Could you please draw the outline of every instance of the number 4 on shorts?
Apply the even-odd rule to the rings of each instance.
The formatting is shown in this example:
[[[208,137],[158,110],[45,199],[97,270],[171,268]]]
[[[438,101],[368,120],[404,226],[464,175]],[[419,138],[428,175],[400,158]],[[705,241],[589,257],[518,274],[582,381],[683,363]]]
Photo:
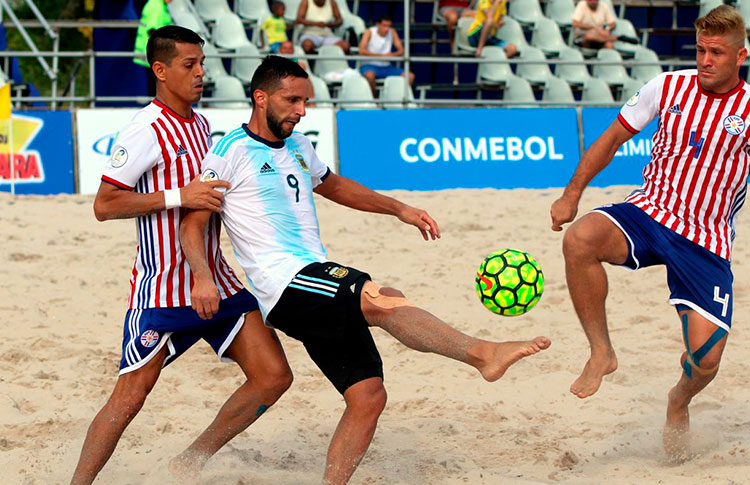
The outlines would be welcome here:
[[[729,300],[730,297],[728,292],[724,294],[723,299],[720,295],[720,290],[719,286],[714,286],[714,301],[722,304],[722,317],[725,317],[727,312]]]

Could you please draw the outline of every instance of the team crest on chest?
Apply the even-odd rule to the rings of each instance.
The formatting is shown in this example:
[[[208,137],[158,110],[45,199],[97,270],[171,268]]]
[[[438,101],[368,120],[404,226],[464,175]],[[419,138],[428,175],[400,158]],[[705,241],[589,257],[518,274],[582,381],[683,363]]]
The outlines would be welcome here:
[[[141,334],[140,339],[141,344],[146,348],[150,348],[156,345],[158,341],[159,337],[159,333],[154,330],[147,330]]]
[[[208,182],[218,180],[218,175],[214,170],[210,169],[206,169],[201,176],[200,180],[203,182]]]
[[[305,172],[309,172],[309,169],[301,153],[295,152],[294,154],[294,158],[296,159],[300,166]]]
[[[745,122],[740,116],[736,115],[728,115],[723,121],[723,126],[726,131],[730,134],[735,136],[740,134],[744,132],[745,126]]]

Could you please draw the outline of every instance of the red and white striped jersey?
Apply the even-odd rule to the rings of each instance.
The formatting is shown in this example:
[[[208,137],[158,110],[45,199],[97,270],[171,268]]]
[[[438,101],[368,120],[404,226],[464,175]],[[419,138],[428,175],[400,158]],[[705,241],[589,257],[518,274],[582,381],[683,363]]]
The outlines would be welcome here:
[[[700,85],[696,70],[684,70],[660,75],[650,81],[622,107],[618,119],[625,128],[636,134],[659,115],[659,126],[653,138],[652,158],[643,171],[644,185],[625,199],[642,209],[656,221],[725,259],[730,260],[732,243],[735,236],[735,219],[745,200],[749,165],[750,132],[747,128],[750,111],[750,85],[740,80],[735,88],[724,94],[707,93]]]
[[[209,124],[205,117],[195,112],[190,119],[183,118],[158,101],[155,100],[136,114],[132,120],[119,134],[101,179],[124,190],[133,190],[139,193],[148,193],[183,187],[201,172],[200,164],[211,145]],[[136,218],[138,243],[137,254],[132,272],[129,308],[139,309],[184,306],[190,305],[190,292],[194,282],[179,240],[179,226],[186,209],[176,208]],[[220,248],[220,218],[214,214],[209,223],[205,237],[207,260],[222,299],[232,296],[242,288],[241,283],[223,257]]]

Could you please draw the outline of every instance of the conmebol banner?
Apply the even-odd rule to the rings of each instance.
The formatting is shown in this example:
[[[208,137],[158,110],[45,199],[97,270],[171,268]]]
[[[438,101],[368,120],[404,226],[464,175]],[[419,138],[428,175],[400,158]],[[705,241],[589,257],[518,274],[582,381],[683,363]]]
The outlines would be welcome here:
[[[103,109],[82,109],[77,111],[76,118],[79,173],[79,193],[90,194],[96,193],[105,164],[110,155],[119,130],[133,118],[138,109]],[[296,130],[308,136],[311,140],[320,159],[335,171],[336,167],[334,139],[334,117],[332,108],[309,108],[307,114],[297,126]],[[250,119],[251,110],[233,109],[209,109],[199,110],[210,122],[214,144],[224,135]]]
[[[339,163],[341,174],[359,181],[375,189],[433,190],[451,188],[537,188],[560,187],[566,184],[579,160],[578,122],[575,109],[545,109],[541,108],[519,109],[488,108],[468,109],[435,109],[367,111],[342,110],[337,113]]]

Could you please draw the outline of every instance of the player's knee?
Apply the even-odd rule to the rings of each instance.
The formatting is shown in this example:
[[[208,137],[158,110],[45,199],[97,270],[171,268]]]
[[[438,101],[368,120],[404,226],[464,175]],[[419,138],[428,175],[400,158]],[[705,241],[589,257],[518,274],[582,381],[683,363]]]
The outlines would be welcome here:
[[[392,313],[396,308],[408,306],[413,306],[402,292],[398,289],[387,287],[382,287],[372,282],[365,283],[362,293],[365,303],[362,307],[366,320],[371,323],[375,323],[379,321],[384,317]]]
[[[565,233],[563,239],[563,253],[566,259],[571,258],[579,257],[586,254],[590,254],[590,251],[592,242],[587,230],[579,224],[573,224]]]
[[[355,394],[351,395],[347,402],[347,408],[359,416],[377,419],[385,408],[387,401],[387,393],[381,381],[380,385],[369,386],[365,389],[358,390]]]
[[[717,353],[710,353],[702,358],[698,365],[699,368],[705,371],[717,370],[719,364],[721,360],[721,355]]]
[[[282,367],[281,366],[275,369],[270,369],[263,373],[262,377],[258,378],[257,385],[263,394],[267,395],[275,400],[279,398],[284,392],[290,388],[293,382],[293,375],[291,370],[288,366]]]
[[[118,386],[113,393],[108,404],[116,409],[119,414],[132,416],[139,412],[146,400],[151,389],[145,386]]]

